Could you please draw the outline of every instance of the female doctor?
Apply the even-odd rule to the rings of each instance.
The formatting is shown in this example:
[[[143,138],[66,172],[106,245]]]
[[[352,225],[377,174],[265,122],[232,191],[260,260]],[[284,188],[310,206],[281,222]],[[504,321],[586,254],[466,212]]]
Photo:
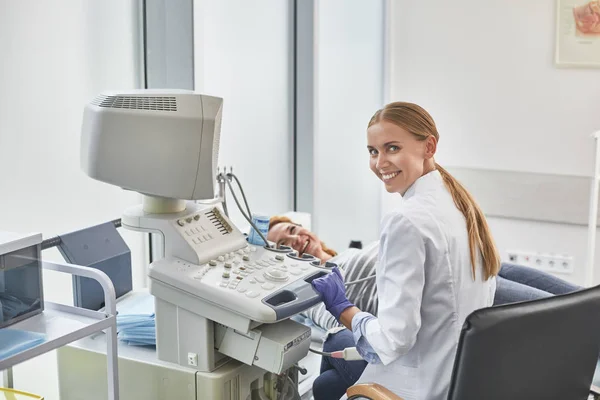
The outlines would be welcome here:
[[[379,305],[378,316],[363,312],[347,300],[342,276],[336,267],[330,274],[313,281],[313,287],[321,294],[327,310],[348,329],[334,335],[346,335],[368,363],[357,383],[378,383],[407,400],[446,400],[453,364],[462,325],[468,315],[475,310],[492,305],[495,291],[495,279],[500,267],[500,258],[484,216],[472,197],[459,182],[435,162],[434,158],[439,138],[434,120],[423,108],[413,103],[394,102],[376,112],[368,124],[367,139],[371,171],[384,182],[387,192],[400,194],[403,198],[401,208],[386,216],[382,223],[376,280]],[[324,360],[321,373],[313,385],[314,400],[339,398],[353,382],[348,382],[349,365],[361,362],[329,363]]]

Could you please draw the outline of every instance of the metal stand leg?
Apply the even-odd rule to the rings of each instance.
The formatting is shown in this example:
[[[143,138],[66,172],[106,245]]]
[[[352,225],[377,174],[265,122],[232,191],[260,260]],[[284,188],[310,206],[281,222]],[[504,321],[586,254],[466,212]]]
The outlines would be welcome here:
[[[13,373],[12,367],[2,371],[2,379],[3,385],[7,388],[11,389],[14,388]]]
[[[117,333],[116,326],[113,326],[107,330],[107,366],[108,390],[109,400],[119,400],[119,384],[118,367],[117,344]]]

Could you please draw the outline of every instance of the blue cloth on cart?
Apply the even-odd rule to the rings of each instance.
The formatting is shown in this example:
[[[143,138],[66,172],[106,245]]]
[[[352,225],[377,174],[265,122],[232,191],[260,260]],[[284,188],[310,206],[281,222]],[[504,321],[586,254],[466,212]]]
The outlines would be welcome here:
[[[46,335],[40,333],[10,328],[0,329],[0,360],[4,359],[36,346],[46,340]]]
[[[117,305],[118,314],[117,315],[117,324],[118,338],[125,343],[129,345],[144,346],[156,346],[156,332],[154,302],[154,297],[147,293],[136,293],[135,295],[123,302]]]

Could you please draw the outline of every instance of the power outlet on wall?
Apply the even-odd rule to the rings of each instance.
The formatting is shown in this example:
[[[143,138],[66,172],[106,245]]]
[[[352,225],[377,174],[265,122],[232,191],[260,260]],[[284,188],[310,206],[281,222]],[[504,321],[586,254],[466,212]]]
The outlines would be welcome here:
[[[511,263],[527,266],[553,273],[558,273],[569,274],[573,273],[574,267],[574,259],[572,256],[564,254],[559,254],[519,251],[508,251],[508,258]]]

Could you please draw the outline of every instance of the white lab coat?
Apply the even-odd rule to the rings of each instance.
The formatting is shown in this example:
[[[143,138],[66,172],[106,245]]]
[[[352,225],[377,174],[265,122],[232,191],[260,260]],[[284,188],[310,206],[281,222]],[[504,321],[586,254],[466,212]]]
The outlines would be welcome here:
[[[378,318],[370,320],[364,325],[364,336],[383,362],[379,364],[369,364],[357,383],[378,382],[406,400],[446,400],[461,328],[467,316],[474,310],[492,305],[495,292],[495,277],[483,281],[481,260],[478,256],[476,280],[472,278],[469,244],[465,220],[462,214],[457,208],[438,171],[433,171],[419,178],[405,193],[402,204],[399,209],[385,217],[383,222],[376,279],[379,299]]]

